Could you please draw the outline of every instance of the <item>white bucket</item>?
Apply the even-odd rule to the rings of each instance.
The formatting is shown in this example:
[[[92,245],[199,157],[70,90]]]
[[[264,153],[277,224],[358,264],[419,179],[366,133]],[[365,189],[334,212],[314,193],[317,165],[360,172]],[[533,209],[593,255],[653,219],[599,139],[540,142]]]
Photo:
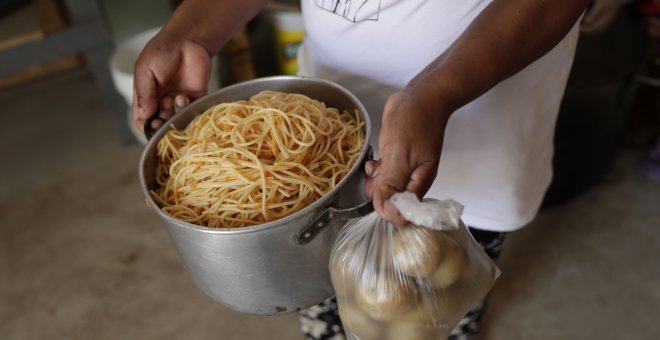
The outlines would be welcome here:
[[[161,30],[160,26],[152,29],[142,32],[128,39],[119,45],[112,54],[109,61],[109,66],[114,84],[117,90],[125,100],[129,107],[128,113],[128,124],[135,137],[141,144],[146,145],[147,141],[143,132],[138,130],[133,123],[130,111],[130,106],[132,101],[133,93],[134,66],[141,52],[148,42],[152,38]],[[208,91],[216,91],[219,87],[219,81],[217,76],[211,76],[208,85]],[[218,75],[217,64],[217,58],[213,58],[211,74]]]

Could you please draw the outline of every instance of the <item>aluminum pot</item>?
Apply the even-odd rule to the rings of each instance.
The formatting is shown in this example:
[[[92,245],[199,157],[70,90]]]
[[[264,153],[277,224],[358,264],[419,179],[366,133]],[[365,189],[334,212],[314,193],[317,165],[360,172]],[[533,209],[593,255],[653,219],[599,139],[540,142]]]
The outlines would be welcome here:
[[[365,202],[362,189],[364,174],[362,164],[370,155],[369,139],[371,132],[370,120],[366,110],[357,98],[344,88],[334,83],[316,78],[293,76],[278,76],[256,79],[223,88],[196,101],[177,114],[168,123],[182,130],[196,116],[204,112],[208,108],[219,103],[244,99],[264,90],[270,90],[300,93],[324,102],[329,106],[358,113],[364,122],[365,142],[357,162],[343,179],[331,190],[321,198],[305,208],[285,218],[256,226],[240,228],[207,228],[178,220],[161,211],[149,192],[155,188],[156,146],[168,129],[161,129],[152,136],[141,156],[139,170],[140,185],[147,203],[162,219],[179,256],[197,287],[214,300],[236,311],[259,315],[274,315],[291,313],[322,302],[334,294],[328,270],[329,256],[338,232],[344,224],[347,218],[360,216],[372,210],[371,202]]]

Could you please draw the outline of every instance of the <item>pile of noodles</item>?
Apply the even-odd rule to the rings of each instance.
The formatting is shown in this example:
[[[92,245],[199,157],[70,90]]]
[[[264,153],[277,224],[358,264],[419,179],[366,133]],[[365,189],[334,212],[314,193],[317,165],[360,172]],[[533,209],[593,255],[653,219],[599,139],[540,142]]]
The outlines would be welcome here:
[[[240,227],[260,224],[285,217],[298,211],[318,199],[334,187],[347,173],[357,161],[365,141],[363,122],[358,114],[343,112],[300,94],[264,91],[246,100],[219,104],[197,117],[183,130],[170,129],[157,146],[158,165],[156,171],[158,187],[152,194],[164,212],[180,220],[208,227]]]

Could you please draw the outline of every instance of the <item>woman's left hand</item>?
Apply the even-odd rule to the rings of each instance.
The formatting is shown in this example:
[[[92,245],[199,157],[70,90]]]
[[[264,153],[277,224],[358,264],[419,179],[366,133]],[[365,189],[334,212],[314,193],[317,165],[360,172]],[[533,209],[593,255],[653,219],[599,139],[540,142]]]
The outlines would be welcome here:
[[[365,184],[365,193],[373,199],[374,208],[379,215],[399,227],[405,226],[407,222],[388,199],[396,192],[407,191],[414,192],[420,199],[427,192],[436,176],[441,153],[445,129],[450,113],[442,109],[441,105],[437,105],[437,99],[429,100],[411,90],[404,90],[391,95],[388,99],[384,108],[382,126],[379,138],[380,160],[367,162],[365,166],[368,178]]]

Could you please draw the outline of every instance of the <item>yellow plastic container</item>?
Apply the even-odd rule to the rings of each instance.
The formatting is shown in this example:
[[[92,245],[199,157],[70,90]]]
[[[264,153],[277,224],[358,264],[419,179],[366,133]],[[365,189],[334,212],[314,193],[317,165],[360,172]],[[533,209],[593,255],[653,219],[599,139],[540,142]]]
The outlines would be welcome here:
[[[273,19],[275,30],[277,53],[279,59],[280,69],[283,74],[291,75],[295,75],[298,69],[297,60],[297,54],[304,37],[304,27],[301,13],[294,11],[277,11],[273,13]]]

